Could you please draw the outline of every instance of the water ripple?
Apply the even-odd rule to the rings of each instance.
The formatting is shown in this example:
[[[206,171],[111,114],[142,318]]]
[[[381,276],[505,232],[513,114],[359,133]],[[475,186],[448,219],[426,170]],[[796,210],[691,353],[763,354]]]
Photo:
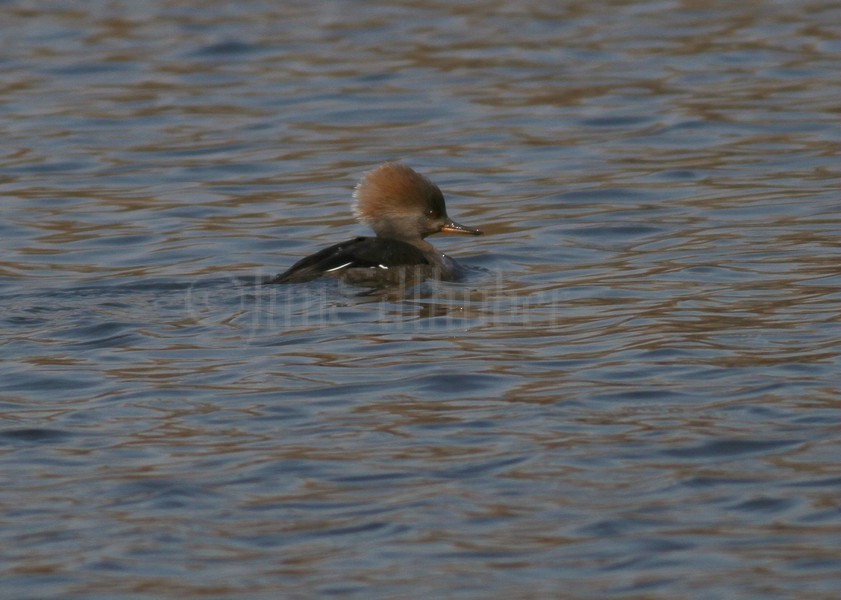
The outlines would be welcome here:
[[[838,66],[841,14],[836,2],[686,5],[672,2],[594,4],[486,1],[475,3],[207,3],[201,7],[151,0],[43,8],[6,5],[3,24],[0,178],[0,380],[4,590],[16,597],[450,597],[678,597],[835,597],[839,584],[838,376],[841,371]],[[434,243],[468,267],[463,283],[427,282],[408,290],[365,291],[325,280],[299,286],[264,286],[259,283],[319,247],[365,233],[349,211],[351,189],[362,172],[395,158],[407,161],[443,187],[451,214],[486,231],[473,240],[435,236]]]

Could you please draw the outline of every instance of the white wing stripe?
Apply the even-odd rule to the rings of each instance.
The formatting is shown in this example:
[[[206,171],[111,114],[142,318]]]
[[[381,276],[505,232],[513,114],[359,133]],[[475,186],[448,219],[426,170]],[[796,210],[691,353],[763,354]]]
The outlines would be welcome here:
[[[331,272],[339,270],[344,268],[352,264],[353,261],[350,261],[339,266],[326,270],[326,272]]]

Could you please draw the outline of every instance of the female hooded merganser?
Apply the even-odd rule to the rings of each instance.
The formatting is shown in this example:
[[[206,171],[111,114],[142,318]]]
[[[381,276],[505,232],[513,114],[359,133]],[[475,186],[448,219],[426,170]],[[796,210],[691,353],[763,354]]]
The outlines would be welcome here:
[[[336,276],[352,283],[393,283],[406,280],[407,275],[415,279],[434,277],[446,280],[458,279],[461,269],[453,259],[437,250],[423,238],[439,232],[480,235],[483,231],[458,224],[448,217],[442,192],[434,183],[405,165],[398,163],[386,163],[366,174],[355,188],[353,211],[358,220],[369,225],[376,232],[376,237],[359,237],[331,246],[300,260],[285,272],[265,283],[294,283],[305,282],[324,275]]]

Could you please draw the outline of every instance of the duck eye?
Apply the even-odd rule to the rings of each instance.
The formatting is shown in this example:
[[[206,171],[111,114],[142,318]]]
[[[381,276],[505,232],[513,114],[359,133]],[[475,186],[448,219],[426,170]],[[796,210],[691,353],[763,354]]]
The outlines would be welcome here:
[[[437,215],[435,210],[433,209],[427,209],[425,213],[425,215],[429,218],[436,218]]]

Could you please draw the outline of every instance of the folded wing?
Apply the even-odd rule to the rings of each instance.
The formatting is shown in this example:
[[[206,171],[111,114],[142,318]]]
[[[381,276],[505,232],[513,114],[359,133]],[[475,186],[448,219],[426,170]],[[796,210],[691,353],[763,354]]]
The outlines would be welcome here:
[[[421,250],[410,244],[398,240],[373,237],[358,237],[326,248],[297,262],[290,269],[265,282],[270,284],[281,283],[297,283],[309,281],[325,274],[338,274],[350,268],[385,268],[410,265],[427,265],[431,262]]]

